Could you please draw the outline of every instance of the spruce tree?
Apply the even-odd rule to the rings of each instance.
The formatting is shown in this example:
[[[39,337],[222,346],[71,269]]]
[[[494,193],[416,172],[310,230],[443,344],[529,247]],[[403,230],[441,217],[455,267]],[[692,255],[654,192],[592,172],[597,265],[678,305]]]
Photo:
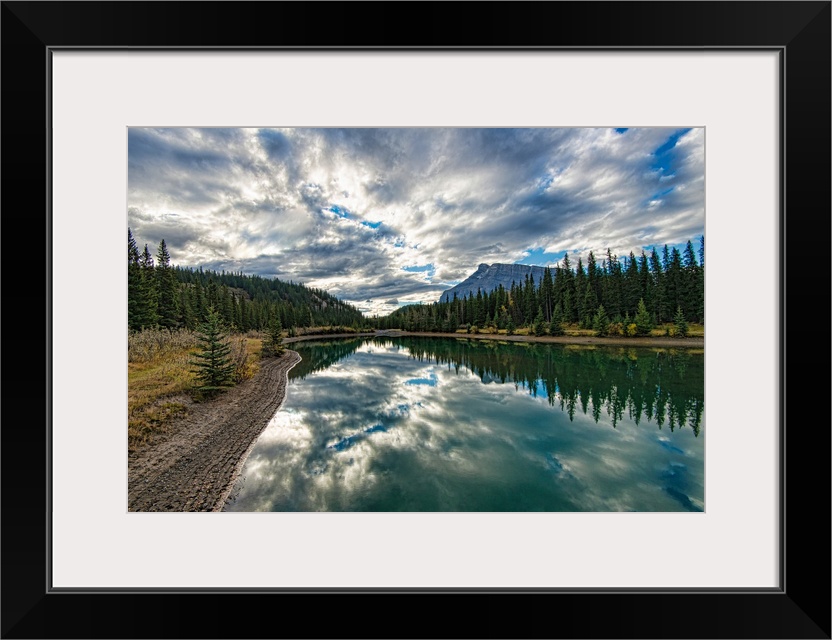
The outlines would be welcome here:
[[[532,328],[535,336],[543,336],[547,332],[547,328],[545,325],[542,307],[539,306],[537,314],[535,317]]]
[[[680,305],[679,307],[678,305],[676,313],[674,317],[674,323],[676,335],[680,337],[686,337],[688,333],[688,324]]]
[[[156,326],[158,320],[157,309],[158,299],[156,281],[154,270],[154,261],[146,243],[139,260],[139,271],[140,277],[139,286],[137,323],[139,328],[150,328]]]
[[[549,322],[551,321],[554,304],[554,283],[550,268],[547,266],[544,271],[544,273],[540,287],[540,294],[541,302],[543,307],[545,320]]]
[[[178,285],[175,274],[170,264],[170,256],[163,238],[158,247],[157,258],[158,262],[155,268],[156,279],[158,324],[162,327],[170,329],[176,328],[179,324],[179,298]]]
[[[132,330],[139,330],[142,328],[141,323],[141,282],[140,259],[138,249],[130,228],[128,228],[128,327]]]
[[[599,305],[593,320],[593,328],[597,333],[597,335],[604,335],[608,333],[610,322],[603,305]]]
[[[554,308],[549,330],[551,336],[560,336],[564,334],[563,324],[564,320],[561,304],[557,303]]]
[[[200,344],[201,352],[195,354],[192,364],[196,367],[193,371],[201,384],[197,390],[209,395],[233,384],[234,366],[230,358],[230,346],[219,315],[212,307],[208,312],[206,320],[198,327],[197,338]]]
[[[283,344],[282,327],[278,316],[275,312],[270,322],[266,339],[263,341],[262,352],[264,356],[280,356],[286,350]]]
[[[652,325],[651,318],[643,299],[640,299],[637,306],[637,312],[634,319],[634,322],[636,326],[637,335],[644,336],[649,335]]]
[[[650,257],[650,272],[653,289],[652,305],[651,309],[655,323],[661,323],[666,319],[664,302],[665,294],[665,281],[661,265],[658,254],[654,247]]]

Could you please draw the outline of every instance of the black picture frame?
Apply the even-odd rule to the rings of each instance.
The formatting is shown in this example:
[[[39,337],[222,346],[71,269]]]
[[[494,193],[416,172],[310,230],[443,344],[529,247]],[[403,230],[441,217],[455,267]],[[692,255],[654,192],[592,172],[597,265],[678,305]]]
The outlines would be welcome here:
[[[828,353],[829,297],[803,299],[802,287],[809,278],[817,291],[830,291],[827,245],[830,226],[830,2],[551,2],[529,3],[375,3],[2,2],[2,146],[3,302],[3,426],[0,438],[2,462],[1,625],[2,638],[227,637],[372,637],[501,636],[505,637],[830,638],[830,434],[828,413],[812,406],[829,398]],[[199,49],[262,47],[299,48],[489,48],[762,49],[779,50],[781,63],[781,200],[780,313],[781,537],[780,588],[769,590],[570,590],[554,592],[522,590],[442,591],[433,590],[269,592],[232,590],[58,593],[50,589],[48,552],[50,460],[47,447],[50,421],[50,324],[61,320],[50,315],[49,273],[51,249],[49,199],[50,51],[65,48],[105,49],[134,47]],[[807,373],[802,348],[810,339],[812,358],[820,353],[822,376]],[[94,261],[94,247],[78,247],[79,278]],[[299,621],[298,604],[324,607],[319,620]],[[393,630],[373,622],[374,614],[382,609],[401,625]],[[379,17],[391,27],[380,33],[374,28]],[[749,256],[749,278],[760,256]],[[449,619],[460,626],[448,629],[437,622]]]

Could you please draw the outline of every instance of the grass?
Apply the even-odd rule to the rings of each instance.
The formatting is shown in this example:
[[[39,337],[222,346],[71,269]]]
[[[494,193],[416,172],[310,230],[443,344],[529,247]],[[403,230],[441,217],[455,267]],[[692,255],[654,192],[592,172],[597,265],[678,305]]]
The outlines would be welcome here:
[[[192,355],[198,350],[198,341],[195,333],[188,331],[147,330],[131,334],[128,341],[128,451],[135,451],[152,441],[154,436],[167,430],[171,420],[186,413],[189,405],[202,400],[191,364]],[[250,378],[256,373],[262,341],[261,335],[251,332],[246,335],[233,335],[230,339],[232,350],[231,355],[235,365],[235,377],[238,382]]]

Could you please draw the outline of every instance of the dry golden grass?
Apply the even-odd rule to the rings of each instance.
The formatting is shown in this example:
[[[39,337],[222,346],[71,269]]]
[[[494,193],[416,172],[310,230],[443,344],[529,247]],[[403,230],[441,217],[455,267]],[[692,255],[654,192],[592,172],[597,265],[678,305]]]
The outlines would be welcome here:
[[[568,336],[595,336],[596,332],[591,329],[582,329],[578,324],[575,323],[571,324],[563,324],[564,334]]]
[[[650,336],[669,336],[674,337],[676,334],[675,325],[672,323],[665,323],[651,330]],[[688,337],[696,337],[703,338],[705,333],[704,329],[704,325],[696,323],[689,323],[688,328]]]
[[[198,342],[195,333],[185,330],[169,332],[162,330],[147,330],[129,335],[128,346],[128,450],[133,451],[150,442],[155,434],[164,432],[172,419],[187,411],[187,406],[201,398],[196,391],[197,381],[192,369],[192,354],[198,350]],[[232,360],[235,365],[235,379],[238,383],[256,374],[262,341],[255,333],[246,336],[236,335],[230,338]]]

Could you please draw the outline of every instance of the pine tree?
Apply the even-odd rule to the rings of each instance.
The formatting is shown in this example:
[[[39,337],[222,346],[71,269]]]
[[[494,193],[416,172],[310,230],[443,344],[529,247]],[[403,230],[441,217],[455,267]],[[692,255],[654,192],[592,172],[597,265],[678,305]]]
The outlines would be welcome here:
[[[683,266],[681,300],[683,306],[683,310],[687,318],[695,319],[699,319],[700,299],[700,283],[701,277],[700,268],[696,260],[695,252],[693,248],[692,242],[688,240],[683,256]]]
[[[547,331],[548,327],[545,326],[544,317],[542,307],[538,307],[538,312],[534,320],[532,328],[535,336],[543,336]]]
[[[163,238],[159,245],[157,256],[158,263],[155,268],[156,286],[158,298],[157,306],[158,322],[160,326],[170,329],[175,328],[179,325],[179,304],[178,285],[175,274],[170,264],[170,256]]]
[[[196,368],[192,370],[202,384],[197,388],[202,392],[209,395],[233,384],[234,366],[230,358],[230,346],[219,315],[212,307],[208,310],[207,318],[198,328],[197,337],[202,349],[199,353],[195,354],[195,359],[192,363]]]
[[[547,266],[544,271],[544,273],[540,287],[540,297],[544,312],[544,317],[547,322],[551,321],[554,304],[554,283],[550,268]]]
[[[138,249],[130,228],[128,228],[128,327],[132,330],[139,330],[142,328],[141,323],[141,282],[140,259]]]
[[[139,300],[137,323],[139,328],[150,328],[156,326],[158,321],[157,308],[158,300],[153,258],[149,251],[147,243],[145,244],[144,250],[139,259],[139,270],[140,276],[138,302]]]
[[[588,328],[592,325],[593,310],[596,310],[599,303],[595,294],[595,291],[590,282],[587,280],[583,297],[583,304],[584,314],[581,320],[582,325],[584,328]]]
[[[555,305],[553,312],[549,330],[550,334],[554,336],[560,336],[564,334],[563,324],[564,320],[561,304],[559,303]]]
[[[677,337],[686,337],[688,333],[688,324],[680,305],[679,307],[678,305],[676,313],[673,320]]]
[[[264,356],[280,356],[286,350],[283,344],[282,329],[278,314],[274,313],[269,325],[268,334],[265,340],[263,341],[262,352]]]
[[[650,273],[653,286],[653,294],[651,310],[656,323],[661,323],[666,319],[664,302],[665,294],[665,281],[660,261],[657,253],[654,247],[650,257]]]
[[[593,328],[597,333],[599,335],[604,335],[608,333],[610,322],[603,305],[599,305],[593,320]]]
[[[636,326],[637,335],[644,336],[649,335],[652,325],[651,318],[643,299],[640,299],[637,306],[637,312],[634,319],[634,322]]]

